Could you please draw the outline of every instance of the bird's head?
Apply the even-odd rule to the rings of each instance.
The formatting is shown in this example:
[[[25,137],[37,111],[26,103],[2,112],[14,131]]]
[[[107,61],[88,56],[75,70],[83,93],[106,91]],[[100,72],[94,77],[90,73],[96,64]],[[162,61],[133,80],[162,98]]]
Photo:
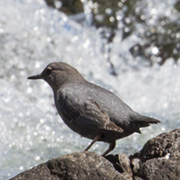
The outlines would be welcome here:
[[[46,81],[51,87],[54,90],[52,91],[57,91],[61,86],[67,83],[75,83],[85,81],[85,80],[81,74],[74,68],[66,63],[62,62],[55,62],[51,63],[45,68],[41,74],[36,75],[28,77],[28,79],[34,80],[38,79],[42,79]]]

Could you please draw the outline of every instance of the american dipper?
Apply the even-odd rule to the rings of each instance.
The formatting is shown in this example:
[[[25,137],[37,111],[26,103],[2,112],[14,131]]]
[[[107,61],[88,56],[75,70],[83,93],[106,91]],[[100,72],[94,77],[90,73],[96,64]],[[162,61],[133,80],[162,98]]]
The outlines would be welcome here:
[[[44,79],[51,87],[54,93],[54,98],[56,107],[61,117],[68,127],[82,136],[93,140],[90,144],[84,151],[88,151],[93,144],[97,141],[102,141],[107,142],[110,144],[108,149],[103,153],[103,157],[115,148],[115,144],[117,139],[123,138],[135,132],[141,133],[139,128],[148,126],[152,123],[159,123],[160,121],[156,119],[144,116],[139,114],[134,111],[120,99],[115,95],[111,92],[103,88],[89,82],[73,67],[63,62],[53,62],[48,65],[43,71],[42,73],[37,75],[28,77],[28,79]]]

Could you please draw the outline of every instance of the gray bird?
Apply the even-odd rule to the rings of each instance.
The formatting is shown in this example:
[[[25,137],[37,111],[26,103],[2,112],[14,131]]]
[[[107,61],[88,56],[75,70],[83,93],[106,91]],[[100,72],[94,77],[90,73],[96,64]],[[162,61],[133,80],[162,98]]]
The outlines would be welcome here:
[[[134,111],[127,105],[115,95],[111,92],[103,88],[89,82],[73,67],[63,62],[53,62],[48,65],[43,71],[42,73],[37,75],[28,77],[28,79],[44,79],[51,87],[54,93],[54,98],[56,107],[59,113],[66,125],[74,131],[82,136],[93,140],[90,144],[84,151],[88,151],[93,144],[97,141],[102,141],[107,142],[110,144],[108,149],[103,153],[103,157],[104,156],[114,149],[116,144],[116,140],[123,138],[132,134],[135,132],[141,133],[139,128],[148,126],[152,123],[159,123],[160,121],[156,119],[144,116],[139,114]]]

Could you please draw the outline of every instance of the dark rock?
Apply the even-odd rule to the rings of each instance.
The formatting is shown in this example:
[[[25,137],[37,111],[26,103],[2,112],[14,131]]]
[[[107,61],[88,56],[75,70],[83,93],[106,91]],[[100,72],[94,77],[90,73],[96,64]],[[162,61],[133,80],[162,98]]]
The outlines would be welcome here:
[[[123,174],[126,179],[132,179],[133,172],[132,174],[132,172],[131,165],[129,157],[125,154],[118,154],[118,158],[120,166],[121,167],[122,167],[123,171],[122,175]]]
[[[158,159],[153,159],[149,160],[141,165],[140,169],[139,170],[139,176],[143,178],[143,179],[150,180],[179,180],[180,176],[180,160],[175,161],[175,160],[168,159],[164,158],[156,158]]]
[[[178,129],[168,133],[164,133],[148,141],[143,148],[139,154],[139,164],[137,163],[131,163],[135,166],[133,170],[135,175],[144,179],[153,180],[155,179],[160,180],[178,180],[180,176],[180,129]],[[131,161],[134,162],[135,158]]]
[[[179,129],[166,133],[161,134],[155,138],[152,139],[147,142],[141,151],[139,157],[141,160],[143,162],[149,159],[161,157],[163,157],[169,153],[170,153],[170,157],[179,158],[178,156],[180,152],[180,129]]]
[[[123,177],[126,177],[124,178],[129,180],[132,179],[132,171],[129,157],[125,154],[119,154],[117,155],[109,155],[106,157],[113,165],[115,169],[123,175]]]
[[[114,180],[126,180],[121,174],[116,171],[111,163],[103,157],[91,152],[81,152],[79,153],[75,153],[71,154],[55,159],[50,160],[46,163],[38,165],[38,166],[24,172],[11,179],[12,180],[65,180],[102,180],[100,179],[107,180],[111,179]]]
[[[12,180],[61,180],[89,180],[102,180],[100,179],[107,180],[133,180],[178,180],[180,176],[180,129],[178,129],[168,133],[164,133],[148,141],[140,152],[133,155],[129,157],[126,154],[110,155],[105,158],[101,156],[91,152],[82,152],[70,154],[59,158],[50,160],[46,163],[38,165],[38,166],[24,172],[11,179]]]

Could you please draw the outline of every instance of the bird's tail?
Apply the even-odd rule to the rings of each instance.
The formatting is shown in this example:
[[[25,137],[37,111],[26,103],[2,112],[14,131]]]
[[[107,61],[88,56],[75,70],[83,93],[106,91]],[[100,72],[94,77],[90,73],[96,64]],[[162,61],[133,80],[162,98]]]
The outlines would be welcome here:
[[[136,132],[137,132],[141,133],[139,128],[144,127],[146,127],[150,125],[151,124],[155,124],[160,123],[160,121],[154,118],[149,117],[138,114],[137,113],[134,117],[134,115],[131,117],[132,123],[133,124],[136,126]]]

